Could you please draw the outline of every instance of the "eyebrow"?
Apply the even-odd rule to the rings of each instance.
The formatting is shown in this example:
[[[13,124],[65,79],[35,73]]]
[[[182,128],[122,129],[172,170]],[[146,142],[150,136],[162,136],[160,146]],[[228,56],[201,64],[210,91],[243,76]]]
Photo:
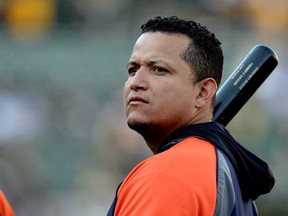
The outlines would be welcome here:
[[[138,64],[134,61],[128,61],[127,66],[128,67],[130,65],[136,65]]]
[[[166,61],[160,60],[152,60],[148,61],[150,60],[144,62],[146,63],[144,64],[149,65],[154,65],[159,63],[163,64],[167,67],[171,68],[170,63],[169,65]],[[130,65],[137,65],[140,63],[136,63],[138,62],[131,60],[133,61],[128,61],[127,66],[128,67]]]

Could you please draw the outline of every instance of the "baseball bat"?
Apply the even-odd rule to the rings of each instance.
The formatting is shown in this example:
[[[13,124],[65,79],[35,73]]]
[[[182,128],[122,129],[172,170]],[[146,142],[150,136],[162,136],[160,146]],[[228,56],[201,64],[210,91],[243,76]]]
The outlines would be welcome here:
[[[273,50],[266,46],[261,44],[262,45],[257,45],[251,50],[237,67],[219,89],[216,94],[216,99],[213,118],[212,120],[220,123],[226,126],[245,104],[261,85],[272,72],[278,64],[278,56]]]

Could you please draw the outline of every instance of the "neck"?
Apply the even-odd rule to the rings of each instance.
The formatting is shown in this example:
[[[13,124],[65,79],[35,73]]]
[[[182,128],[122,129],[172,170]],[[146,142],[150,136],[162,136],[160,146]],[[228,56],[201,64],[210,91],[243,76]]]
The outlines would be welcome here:
[[[173,130],[153,130],[149,132],[140,134],[143,136],[143,137],[147,145],[153,153],[154,154],[156,154],[158,150],[158,149],[162,147],[165,141],[167,141],[168,138],[181,128],[182,128],[189,125],[199,124],[204,123],[211,122],[210,118],[209,120],[207,119],[208,120],[199,121],[192,123],[184,125],[178,128],[174,128]]]
[[[184,122],[180,124],[173,124],[173,126],[172,127],[168,125],[165,127],[156,124],[154,125],[152,124],[142,125],[138,127],[132,127],[130,128],[134,130],[141,134],[145,141],[147,145],[153,153],[155,155],[157,151],[172,134],[177,130],[181,128],[189,125],[202,123],[209,122],[210,122],[212,118],[212,114],[204,115],[200,113],[194,117],[192,120]]]
[[[154,125],[150,124],[149,127],[145,127],[145,130],[142,126],[142,130],[138,130],[137,132],[142,135],[147,145],[153,153],[154,154],[156,154],[157,151],[163,144],[172,133],[178,129],[179,128],[165,128],[161,127],[158,125]]]
[[[165,140],[166,139],[161,139],[161,140],[159,139],[155,140],[157,139],[152,139],[146,138],[144,137],[145,140],[147,145],[153,153],[154,154],[156,154],[157,150],[161,147]]]

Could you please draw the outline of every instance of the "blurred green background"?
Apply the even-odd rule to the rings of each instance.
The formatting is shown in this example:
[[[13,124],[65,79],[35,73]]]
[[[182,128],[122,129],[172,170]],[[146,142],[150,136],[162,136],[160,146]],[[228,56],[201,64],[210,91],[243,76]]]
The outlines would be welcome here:
[[[258,208],[260,215],[288,215],[288,174],[287,170],[288,136],[288,95],[287,91],[288,73],[288,0],[201,0],[152,0],[0,0],[0,187],[19,216],[30,216],[105,215],[113,198],[117,185],[136,164],[151,154],[140,136],[129,130],[126,124],[122,104],[122,87],[127,77],[126,65],[133,45],[140,32],[139,26],[148,19],[158,15],[165,16],[176,15],[182,18],[194,19],[215,32],[217,37],[222,41],[225,59],[223,82],[256,44],[267,44],[279,54],[280,63],[273,73],[227,127],[232,134],[246,147],[268,162],[274,172],[277,182],[272,192],[257,199]]]

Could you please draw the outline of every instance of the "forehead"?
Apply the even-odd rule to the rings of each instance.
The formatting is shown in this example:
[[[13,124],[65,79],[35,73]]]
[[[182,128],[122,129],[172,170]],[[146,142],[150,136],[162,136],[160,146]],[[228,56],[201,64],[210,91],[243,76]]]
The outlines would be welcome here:
[[[156,32],[148,32],[141,35],[136,42],[133,49],[131,58],[132,56],[136,57],[139,55],[143,55],[149,57],[159,57],[172,58],[179,57],[184,53],[187,48],[189,44],[190,40],[187,36],[179,34],[171,34]]]

